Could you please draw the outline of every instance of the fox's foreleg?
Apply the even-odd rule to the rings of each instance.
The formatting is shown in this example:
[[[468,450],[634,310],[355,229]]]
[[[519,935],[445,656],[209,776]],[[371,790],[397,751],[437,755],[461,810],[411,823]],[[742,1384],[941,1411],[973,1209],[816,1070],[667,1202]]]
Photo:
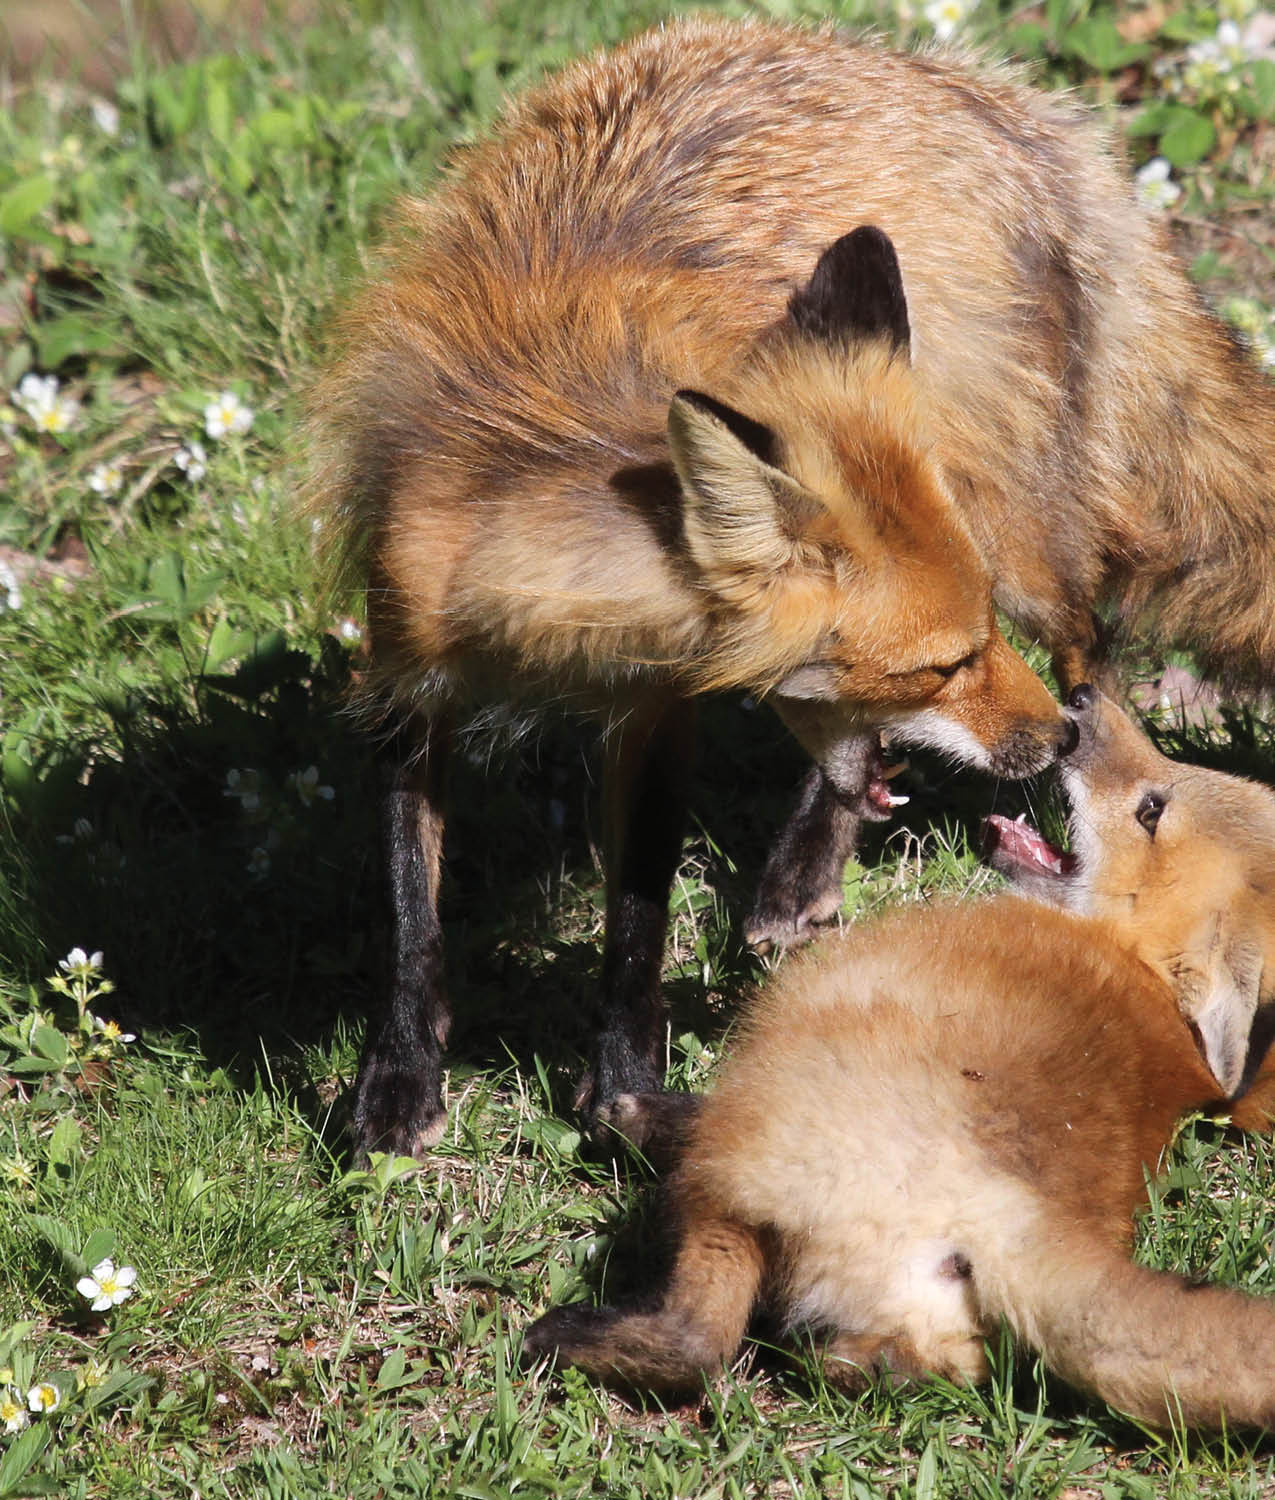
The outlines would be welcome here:
[[[577,1103],[592,1122],[602,1107],[621,1094],[648,1094],[662,1089],[665,1016],[660,980],[672,884],[681,855],[689,782],[695,747],[695,707],[682,698],[662,698],[617,715],[605,733],[604,806],[607,918],[602,981],[602,1021],[589,1070],[578,1089]]]
[[[370,1150],[419,1156],[440,1138],[446,1122],[441,1090],[441,1049],[451,1020],[443,982],[443,950],[438,908],[444,822],[443,803],[445,772],[451,740],[449,723],[441,718],[406,720],[385,742],[381,750],[381,840],[386,902],[391,933],[388,1001],[379,1017],[371,1017],[355,1088],[354,1129],[356,1154],[363,1158]]]

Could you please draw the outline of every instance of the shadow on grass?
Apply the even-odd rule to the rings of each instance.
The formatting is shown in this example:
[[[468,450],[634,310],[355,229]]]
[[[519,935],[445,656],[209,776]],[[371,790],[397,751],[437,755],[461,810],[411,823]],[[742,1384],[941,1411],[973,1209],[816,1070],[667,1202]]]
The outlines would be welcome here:
[[[152,1039],[189,1028],[209,1062],[246,1083],[264,1064],[308,1108],[304,1049],[356,1028],[379,994],[384,935],[377,850],[375,777],[369,743],[343,707],[351,671],[349,654],[330,638],[316,658],[290,648],[279,634],[229,676],[202,678],[185,698],[123,700],[107,707],[112,727],[94,744],[58,747],[27,775],[5,776],[12,817],[0,829],[4,960],[35,983],[73,946],[104,950],[117,1020]],[[454,1022],[451,1057],[480,1067],[547,1062],[556,1107],[570,1112],[570,1087],[595,1027],[602,902],[597,856],[596,759],[589,725],[550,718],[519,750],[456,756],[450,795],[443,915]],[[733,1004],[759,971],[738,934],[768,843],[786,814],[803,766],[802,755],[771,716],[723,699],[706,705],[692,812],[702,831],[692,839],[695,889],[709,893],[697,919],[709,939],[713,992]],[[989,784],[926,764],[913,779],[909,826],[921,833],[938,814],[972,828],[992,802]],[[673,1029],[711,1042],[730,1020],[693,963],[668,984]],[[868,830],[868,858],[888,831]]]

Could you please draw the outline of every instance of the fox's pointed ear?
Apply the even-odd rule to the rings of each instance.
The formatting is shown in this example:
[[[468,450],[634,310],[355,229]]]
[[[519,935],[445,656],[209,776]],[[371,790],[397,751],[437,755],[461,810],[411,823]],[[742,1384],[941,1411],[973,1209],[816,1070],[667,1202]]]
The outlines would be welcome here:
[[[683,490],[683,521],[689,552],[709,579],[720,584],[732,575],[772,572],[791,566],[798,548],[798,540],[822,508],[817,498],[773,464],[778,443],[770,429],[714,399],[695,391],[681,390],[675,396],[669,409],[668,432],[672,456]]]
[[[823,252],[808,283],[791,296],[788,315],[803,333],[826,342],[847,343],[860,338],[888,338],[894,350],[907,353],[910,346],[910,328],[901,272],[891,239],[875,226],[861,226],[840,238]]]

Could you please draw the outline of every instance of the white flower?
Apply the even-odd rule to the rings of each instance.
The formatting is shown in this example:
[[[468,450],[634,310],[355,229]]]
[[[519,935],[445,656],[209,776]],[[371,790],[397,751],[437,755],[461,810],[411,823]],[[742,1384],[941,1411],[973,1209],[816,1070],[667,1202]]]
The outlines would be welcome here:
[[[61,1393],[57,1387],[47,1382],[41,1382],[31,1387],[27,1393],[27,1403],[31,1412],[44,1415],[56,1411],[61,1403]]]
[[[259,779],[257,771],[252,769],[245,770],[231,769],[227,774],[223,796],[237,798],[244,812],[255,812],[260,806]]]
[[[319,784],[319,772],[317,766],[312,765],[305,770],[291,773],[286,779],[286,784],[294,788],[303,805],[311,806],[316,798],[331,800],[336,796],[333,786]]]
[[[109,1042],[121,1044],[131,1043],[136,1040],[136,1035],[132,1033],[124,1033],[115,1020],[105,1020],[93,1014],[92,1019],[92,1028],[94,1032],[101,1034],[103,1038]]]
[[[15,611],[21,608],[23,598],[17,573],[10,564],[0,558],[0,609]]]
[[[29,1417],[19,1392],[9,1387],[0,1392],[0,1423],[6,1433],[11,1434],[21,1430],[29,1424]]]
[[[95,98],[90,106],[94,121],[100,131],[105,135],[113,137],[119,134],[120,117],[118,108],[108,100],[101,98]]]
[[[173,457],[176,465],[192,483],[197,482],[203,478],[206,472],[207,453],[199,442],[193,440],[188,445],[178,449]]]
[[[118,1305],[131,1296],[138,1272],[130,1266],[122,1266],[117,1270],[112,1259],[107,1258],[93,1268],[90,1275],[80,1278],[76,1284],[77,1291],[91,1302],[91,1311],[102,1312]]]
[[[93,492],[105,496],[113,496],[119,492],[123,482],[123,471],[115,462],[106,462],[97,465],[89,474],[89,485]]]
[[[1162,210],[1171,206],[1181,195],[1181,187],[1170,179],[1170,164],[1164,157],[1156,157],[1145,164],[1135,175],[1135,187],[1139,200],[1145,207]]]
[[[41,432],[61,433],[69,430],[78,416],[80,404],[74,397],[59,394],[59,382],[55,376],[42,377],[32,372],[24,376],[10,397],[14,405],[20,408]]]
[[[104,953],[100,949],[87,956],[81,947],[74,947],[66,957],[58,962],[58,967],[65,973],[73,977],[87,977],[96,973],[103,965]]]
[[[228,435],[241,435],[249,430],[254,420],[254,412],[242,402],[235,393],[227,391],[205,407],[204,418],[205,432],[210,438],[218,439]]]
[[[343,640],[351,642],[360,642],[363,638],[363,631],[358,622],[351,618],[347,617],[341,620],[339,627],[339,634]]]
[[[926,20],[932,27],[937,38],[941,40],[947,40],[952,36],[974,7],[976,0],[928,0],[923,13]]]

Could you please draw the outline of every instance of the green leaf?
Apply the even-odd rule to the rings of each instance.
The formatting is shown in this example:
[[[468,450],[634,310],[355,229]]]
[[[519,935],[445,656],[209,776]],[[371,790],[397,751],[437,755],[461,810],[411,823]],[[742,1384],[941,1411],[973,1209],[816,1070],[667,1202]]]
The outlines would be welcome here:
[[[299,117],[299,112],[280,108],[272,108],[264,111],[255,117],[248,126],[249,135],[264,147],[275,149],[287,149],[300,147],[309,139],[308,122]]]
[[[1148,55],[1150,50],[1147,44],[1126,44],[1111,16],[1101,16],[1082,21],[1062,32],[1057,39],[1063,54],[1078,58],[1100,73],[1112,73]]]
[[[60,1072],[60,1065],[47,1059],[33,1056],[15,1058],[8,1066],[8,1071],[16,1076],[35,1076]]]
[[[126,1370],[117,1370],[103,1380],[100,1385],[86,1389],[81,1397],[84,1408],[89,1410],[125,1399],[132,1399],[140,1395],[154,1383],[153,1377]]]
[[[107,1258],[114,1256],[116,1245],[116,1235],[113,1229],[106,1227],[99,1227],[90,1234],[84,1245],[81,1253],[84,1263],[91,1268]]]
[[[254,638],[251,632],[235,629],[224,616],[218,619],[211,632],[205,654],[204,667],[205,672],[213,672],[227,662],[243,655],[252,646]]]
[[[1129,137],[1141,137],[1158,136],[1172,120],[1177,107],[1164,100],[1156,100],[1137,112],[1123,127],[1124,134]]]
[[[1261,119],[1268,119],[1275,116],[1275,62],[1268,59],[1257,59],[1250,66],[1250,88],[1257,117]]]
[[[32,1215],[30,1222],[42,1239],[60,1255],[68,1259],[76,1257],[74,1242],[70,1229],[62,1221],[46,1215]]]
[[[1048,49],[1048,33],[1045,27],[1037,23],[1025,23],[1011,28],[1006,41],[1008,52],[1017,57],[1030,58],[1043,57]]]
[[[381,1367],[375,1383],[378,1390],[390,1390],[398,1388],[408,1382],[405,1372],[406,1361],[402,1349],[395,1349],[386,1358]]]
[[[915,1500],[929,1500],[936,1494],[938,1471],[936,1440],[931,1437],[922,1453],[917,1469],[914,1492]]]
[[[184,606],[186,594],[183,563],[180,554],[169,551],[154,559],[149,570],[147,583],[151,595],[157,600],[179,610]]]
[[[39,1422],[29,1427],[8,1445],[0,1459],[0,1497],[32,1492],[29,1488],[24,1491],[20,1488],[26,1476],[43,1453],[53,1435],[53,1428],[48,1422]]]
[[[150,88],[152,102],[159,119],[172,137],[182,137],[189,132],[195,121],[202,88],[203,69],[198,65],[193,65],[152,80]],[[180,87],[174,87],[173,78],[180,78]]]
[[[64,1034],[49,1025],[41,1024],[35,1028],[31,1041],[31,1047],[36,1056],[45,1059],[60,1068],[66,1065],[70,1055],[69,1045]]]
[[[13,1351],[22,1340],[36,1327],[35,1320],[17,1322],[0,1332],[0,1364],[9,1365],[12,1361]]]
[[[1216,142],[1216,132],[1211,120],[1193,111],[1183,109],[1175,113],[1173,119],[1160,138],[1159,150],[1174,166],[1183,167],[1193,165],[1209,154]]]
[[[93,327],[81,317],[68,315],[37,326],[36,335],[40,366],[47,370],[54,370],[70,357],[106,352],[118,348],[118,342],[109,330]]]
[[[42,175],[28,178],[0,194],[0,232],[9,237],[15,237],[23,233],[35,219],[52,201],[56,193],[56,184],[52,176]]]
[[[82,1137],[82,1128],[72,1115],[63,1115],[57,1122],[49,1138],[46,1155],[50,1165],[55,1167],[69,1165],[79,1157]],[[94,1263],[86,1250],[84,1257],[88,1264]]]
[[[41,1238],[62,1264],[63,1269],[73,1277],[77,1278],[85,1274],[89,1268],[77,1252],[74,1238],[70,1229],[62,1221],[47,1215],[32,1215],[29,1221]]]
[[[210,132],[217,142],[228,149],[231,145],[233,136],[233,112],[229,88],[225,80],[221,78],[213,78],[208,83],[206,97],[206,112]]]

